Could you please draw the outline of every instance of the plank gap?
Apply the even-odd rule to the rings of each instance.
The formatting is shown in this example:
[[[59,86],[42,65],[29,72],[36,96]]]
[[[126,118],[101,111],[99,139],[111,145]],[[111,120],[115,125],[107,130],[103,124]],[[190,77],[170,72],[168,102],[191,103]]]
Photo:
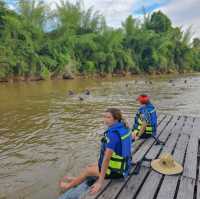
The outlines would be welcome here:
[[[200,155],[199,157],[200,151],[200,140],[198,140],[198,147],[197,160],[197,164],[196,179],[194,188],[194,192],[193,199],[197,199],[197,187],[198,189],[197,185],[198,187],[199,177],[199,173],[200,159]]]
[[[176,188],[174,196],[174,198],[172,199],[176,199],[178,194],[179,189],[180,185],[181,177],[180,175],[179,177]]]
[[[151,170],[150,168],[146,175],[144,179],[143,178],[142,182],[138,188],[138,189],[134,195],[133,195],[132,199],[135,199],[138,195],[144,184],[146,180],[149,176],[151,172]],[[133,175],[133,177],[134,177],[134,176]]]

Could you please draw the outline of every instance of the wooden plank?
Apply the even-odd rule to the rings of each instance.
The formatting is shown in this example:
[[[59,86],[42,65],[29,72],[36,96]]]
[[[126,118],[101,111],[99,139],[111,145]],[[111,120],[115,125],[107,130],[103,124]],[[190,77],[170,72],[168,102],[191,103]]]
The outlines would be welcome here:
[[[145,181],[139,193],[136,197],[136,199],[153,199],[158,186],[162,177],[162,175],[154,171],[151,171],[149,175]]]
[[[135,175],[131,176],[131,177],[127,184],[126,184],[121,192],[117,198],[120,199],[129,199],[134,198],[139,189],[146,177],[149,170],[150,169],[144,168],[146,167],[141,167],[140,173],[139,175]]]
[[[200,136],[200,127],[195,126],[192,130],[191,132],[190,130],[190,134],[193,136],[198,138],[199,140]]]
[[[148,159],[155,159],[159,153],[162,147],[161,145],[153,145],[146,155],[144,156]]]
[[[189,140],[189,143],[187,149],[185,161],[184,168],[183,176],[191,178],[196,179],[197,165],[197,161],[198,145],[198,139],[195,137],[191,136]]]
[[[117,196],[119,192],[127,182],[130,178],[135,168],[136,167],[133,167],[130,173],[131,173],[130,176],[124,179],[112,180],[110,180],[109,188],[107,189],[105,189],[105,191],[101,193],[101,195],[97,198],[99,199],[106,198],[104,199],[110,198],[108,199],[115,198]]]
[[[182,177],[181,178],[180,184],[177,196],[177,199],[193,199],[194,191],[195,184],[195,180],[193,179]]]
[[[165,141],[169,135],[171,132],[172,134],[172,131],[175,127],[177,124],[179,117],[178,116],[174,116],[170,122],[169,124],[168,122],[168,124],[164,130],[164,134],[163,132],[159,137],[160,140]]]
[[[134,154],[142,145],[142,144],[146,141],[141,139],[139,140],[138,140],[133,143],[132,150],[132,154]]]
[[[200,118],[195,118],[192,131],[191,130],[191,135],[195,136],[199,138],[200,138]]]
[[[157,196],[156,199],[173,199],[176,191],[177,183],[178,185],[179,176],[165,176],[159,191]],[[189,142],[189,137],[186,135],[182,134],[177,143],[176,146],[173,156],[175,160],[182,164],[184,160],[184,156],[187,146],[188,140]]]
[[[195,122],[197,127],[200,127],[200,117],[195,117],[194,123]]]
[[[146,140],[136,153],[133,155],[133,163],[136,163],[140,161],[144,156],[146,152],[147,152],[154,142],[154,139],[153,138],[151,139]]]
[[[184,134],[181,134],[176,146],[176,149],[179,149],[185,151],[186,148],[189,140],[189,136]]]
[[[187,153],[186,156],[185,164],[184,165],[184,169],[183,176],[191,178],[196,179],[197,165],[197,153],[196,155],[193,153]]]
[[[198,179],[197,184],[197,192],[196,199],[200,199],[200,181]]]
[[[165,144],[165,146],[162,151],[161,154],[166,153],[170,153],[172,152],[172,148],[174,148],[178,138],[179,138],[179,133],[181,132],[184,122],[185,121],[183,117],[180,117],[179,120],[176,121],[176,126],[175,124],[174,128],[172,128],[170,137],[168,139]]]
[[[165,176],[165,177],[162,184],[157,196],[156,199],[173,199],[175,194],[176,189],[179,177],[180,176]]]
[[[177,121],[175,126],[174,127],[173,129],[172,127],[172,133],[176,133],[180,134],[181,131],[185,122],[185,117],[181,116],[180,116]]]
[[[151,168],[151,163],[152,162],[148,161],[144,160],[146,161],[142,161],[142,166],[147,168]]]
[[[131,177],[128,177],[125,179],[112,180],[110,179],[104,180],[104,183],[102,188],[100,192],[96,194],[92,195],[90,193],[90,189],[85,193],[82,195],[81,195],[80,199],[96,199],[100,197],[101,198],[105,196],[114,197],[111,195],[114,195],[119,192],[116,191],[119,191],[129,179]],[[134,171],[135,167],[133,167],[131,173]],[[110,195],[110,191],[111,193],[113,189],[113,193]],[[108,191],[109,193],[107,193]]]
[[[168,125],[173,118],[172,116],[167,115],[158,126],[157,129],[158,134],[162,131],[165,126]]]
[[[162,153],[167,152],[169,152],[170,154],[172,147],[173,149],[175,145],[179,136],[180,131],[181,132],[184,122],[184,118],[182,117],[180,117],[176,122],[176,124],[173,128],[172,126],[171,133],[171,134],[167,141],[166,140],[165,147],[163,149]]]
[[[167,115],[162,114],[158,114],[158,120],[157,118],[158,125],[163,121],[166,116]]]
[[[150,169],[144,168],[146,167],[141,167],[140,174],[136,175],[132,175],[131,173],[130,177],[129,177],[125,179],[111,180],[111,181],[108,188],[103,191],[97,198],[100,199],[113,199],[117,197],[122,189],[126,187],[127,182],[132,186],[130,187],[135,187],[136,190],[136,187],[139,187],[140,182],[142,182],[142,181],[146,175],[149,170]],[[132,173],[134,171],[135,167],[134,167],[131,172]],[[136,181],[138,186],[136,186],[135,185]],[[132,181],[134,181],[134,185],[133,186]],[[129,185],[128,187],[130,188]],[[132,179],[134,180],[131,180]]]
[[[80,199],[97,199],[107,188],[111,182],[111,180],[105,180],[102,188],[101,191],[95,194],[91,195],[90,193],[90,189],[87,189],[89,190],[85,193],[81,195]]]
[[[171,153],[173,148],[174,148],[176,144],[179,137],[179,134],[175,133],[176,134],[171,134],[169,138],[165,144],[165,146],[162,151],[161,154],[166,153]]]
[[[177,116],[173,116],[170,122],[167,127],[167,128],[170,132],[171,130],[177,122],[177,120],[180,118]]]
[[[194,119],[193,117],[187,117],[186,119],[185,126],[184,124],[183,129],[181,133],[184,134],[185,134],[189,135],[191,132],[192,127],[193,129]]]
[[[156,173],[158,172],[152,171],[151,170],[150,174],[144,183],[144,184],[139,193],[137,197],[135,198],[142,199],[153,199],[155,195],[156,191],[159,187],[158,186],[161,180],[162,176],[163,175]],[[171,154],[175,146],[179,136],[178,134],[172,134],[168,140],[161,153],[165,152],[166,151]]]
[[[153,138],[146,140],[144,143],[139,149],[133,156],[133,162],[136,163],[141,160],[151,147],[155,142],[156,141]],[[158,137],[163,131],[163,129],[167,128],[168,124],[170,123],[171,117],[166,117],[162,123],[160,124],[158,132]]]
[[[146,155],[145,157],[148,159],[155,159],[159,153],[161,149],[161,146],[159,145],[153,145]],[[173,121],[173,122],[171,121],[170,123],[170,128],[168,128],[168,126],[165,128],[164,133],[158,138],[165,142],[167,138],[171,132],[171,130],[175,125],[177,121],[177,116]],[[171,124],[174,124],[174,126],[172,125]]]
[[[115,199],[126,182],[127,182],[128,178],[126,180],[124,179],[112,180],[111,185],[110,183],[109,188],[104,191],[98,198],[99,199]]]
[[[181,164],[183,164],[184,157],[185,155],[185,151],[186,151],[189,139],[190,138],[186,135],[182,134],[179,139],[176,145],[176,146],[173,156],[175,160]]]
[[[196,154],[198,150],[198,138],[194,136],[190,136],[190,137],[188,145],[187,152],[191,153],[195,153]]]

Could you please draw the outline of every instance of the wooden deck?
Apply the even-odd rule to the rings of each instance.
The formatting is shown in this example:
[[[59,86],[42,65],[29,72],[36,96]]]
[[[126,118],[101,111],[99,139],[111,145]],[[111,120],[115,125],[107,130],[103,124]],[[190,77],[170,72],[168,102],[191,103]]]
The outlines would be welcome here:
[[[159,139],[165,142],[165,146],[155,145],[155,140],[151,139],[144,141],[140,140],[139,143],[135,143],[133,154],[133,162],[137,162],[143,158],[155,159],[165,152],[171,153],[176,160],[184,166],[184,170],[181,176],[166,176],[153,171],[150,167],[150,163],[144,161],[139,174],[135,175],[131,174],[126,180],[106,180],[103,188],[101,192],[94,196],[91,196],[88,192],[81,198],[88,199],[200,199],[200,187],[199,164],[200,155],[199,154],[200,147],[199,143],[200,133],[200,118],[189,117],[185,116],[178,116],[160,115],[159,120],[158,133]]]

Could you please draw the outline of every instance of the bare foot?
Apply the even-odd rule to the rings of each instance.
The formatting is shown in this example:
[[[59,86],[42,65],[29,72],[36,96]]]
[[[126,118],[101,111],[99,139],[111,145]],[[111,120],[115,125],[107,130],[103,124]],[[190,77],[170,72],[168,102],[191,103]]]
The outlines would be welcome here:
[[[70,182],[75,179],[74,177],[64,176],[62,179],[63,182],[64,180]]]
[[[70,185],[69,187],[70,183],[66,183],[62,181],[59,182],[59,187],[63,190],[65,191],[69,189],[70,187]]]

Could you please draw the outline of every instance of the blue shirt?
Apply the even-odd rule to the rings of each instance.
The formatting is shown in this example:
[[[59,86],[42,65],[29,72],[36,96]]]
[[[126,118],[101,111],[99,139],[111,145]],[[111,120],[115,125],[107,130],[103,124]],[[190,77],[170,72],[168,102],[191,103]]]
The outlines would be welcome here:
[[[106,145],[106,148],[110,149],[114,152],[120,155],[122,154],[122,150],[121,141],[119,136],[116,132],[110,131],[109,130],[107,134],[108,142]]]
[[[155,108],[152,103],[149,102],[149,103],[140,107],[137,114],[136,115],[134,124],[133,129],[136,129],[138,125],[138,114],[140,114],[141,120],[145,121],[150,124],[151,124],[153,128],[153,132],[154,136],[156,134],[157,122],[157,116],[156,112],[152,114],[149,113],[154,110],[155,110]]]
[[[126,128],[123,122],[118,122],[109,127],[108,129],[105,133],[106,137],[106,142],[103,141],[101,145],[101,150],[99,159],[98,164],[100,169],[103,161],[104,155],[105,150],[108,149],[112,150],[114,152],[118,155],[124,157],[131,157],[131,135],[127,133],[129,133],[129,128]],[[122,141],[120,137],[124,135],[124,136],[128,135],[129,136]],[[130,167],[128,160],[127,161],[127,166],[128,164],[127,171],[128,171]]]
[[[155,108],[154,107],[151,103],[148,103],[148,104],[141,107],[140,107],[139,111],[140,113],[141,119],[147,122],[147,123],[151,123],[151,119],[149,113],[151,111]]]

